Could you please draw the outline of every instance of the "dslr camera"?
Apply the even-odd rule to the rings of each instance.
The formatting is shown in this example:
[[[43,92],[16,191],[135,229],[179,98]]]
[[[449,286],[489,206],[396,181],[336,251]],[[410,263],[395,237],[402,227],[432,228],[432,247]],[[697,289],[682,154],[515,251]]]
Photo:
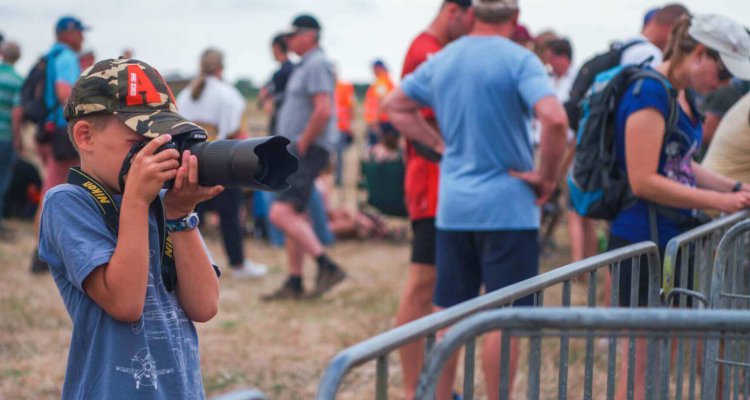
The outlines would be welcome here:
[[[203,186],[222,185],[226,187],[242,187],[266,191],[280,191],[289,188],[287,178],[298,170],[298,159],[287,150],[287,145],[291,142],[286,137],[278,136],[240,140],[219,140],[208,142],[206,132],[200,129],[196,129],[190,132],[173,136],[171,141],[157,149],[157,153],[167,149],[176,149],[181,155],[186,149],[198,158],[198,172],[199,184]],[[171,188],[174,183],[174,179],[165,184],[165,188]]]

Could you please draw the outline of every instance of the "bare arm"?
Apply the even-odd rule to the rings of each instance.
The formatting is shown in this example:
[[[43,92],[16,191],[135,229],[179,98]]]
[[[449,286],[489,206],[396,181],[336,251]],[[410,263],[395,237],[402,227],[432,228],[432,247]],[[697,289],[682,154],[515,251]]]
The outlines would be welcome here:
[[[177,275],[177,282],[176,294],[179,302],[190,320],[198,322],[206,322],[215,316],[218,311],[219,289],[219,283],[218,278],[204,249],[204,245],[198,229],[185,232],[175,232],[171,234],[174,250]]]
[[[562,174],[561,169],[563,161],[566,156],[566,147],[568,123],[567,116],[561,103],[553,96],[545,96],[535,104],[534,110],[537,118],[540,122],[542,127],[541,136],[539,171],[511,171],[511,175],[515,176],[523,180],[533,187],[537,195],[537,204],[543,204],[554,191]]]
[[[190,231],[171,233],[174,249],[177,278],[176,296],[188,319],[198,322],[206,322],[215,316],[218,311],[219,291],[219,282],[209,258],[198,230],[194,229]],[[215,196],[223,190],[222,186],[206,187],[200,186],[198,182],[198,162],[196,157],[185,151],[182,156],[182,163],[177,173],[174,186],[165,196],[166,218],[171,219],[178,219],[183,217],[193,210],[197,204]]]
[[[303,155],[307,150],[324,131],[327,124],[332,114],[331,97],[329,93],[318,93],[313,96],[313,110],[307,123],[300,137],[298,145],[298,149]]]
[[[124,322],[134,322],[140,319],[145,301],[149,268],[148,217],[150,203],[158,194],[164,181],[171,179],[177,174],[177,150],[169,150],[153,155],[156,149],[171,139],[170,135],[164,135],[153,140],[136,155],[127,178],[128,185],[121,202],[117,245],[109,262],[93,270],[83,282],[83,289],[102,309],[115,319]]]
[[[59,104],[64,107],[72,91],[72,85],[66,82],[55,82],[55,91]]]
[[[419,142],[432,149],[439,154],[443,154],[444,144],[442,137],[435,127],[427,122],[420,112],[420,104],[408,97],[401,88],[397,88],[385,98],[383,106],[387,113],[393,125],[407,138]]]
[[[732,192],[737,181],[710,170],[704,167],[700,164],[694,161],[691,163],[696,180],[697,186],[700,188],[708,189],[720,192]],[[744,182],[741,189],[746,190],[750,190],[750,186]]]
[[[682,208],[715,209],[726,212],[735,212],[750,205],[750,194],[745,192],[731,193],[722,193],[712,190],[697,188],[692,188],[673,181],[658,173],[659,160],[664,138],[665,122],[663,117],[657,110],[649,108],[637,112],[629,116],[626,124],[625,151],[627,172],[631,188],[636,196],[656,203],[672,207]],[[701,175],[703,171],[699,171],[696,176]],[[700,179],[706,179],[705,173]]]

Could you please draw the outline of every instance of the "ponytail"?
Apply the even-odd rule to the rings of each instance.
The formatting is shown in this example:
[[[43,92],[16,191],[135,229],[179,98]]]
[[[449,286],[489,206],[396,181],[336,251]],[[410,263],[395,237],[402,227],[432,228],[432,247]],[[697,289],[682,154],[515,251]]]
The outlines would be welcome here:
[[[674,24],[669,42],[666,49],[664,57],[664,61],[671,61],[667,74],[667,78],[671,81],[673,77],[674,70],[679,66],[688,55],[693,52],[699,43],[687,33],[691,24],[691,19],[688,17],[683,17]]]
[[[209,48],[204,51],[201,57],[200,66],[200,76],[193,82],[192,87],[191,96],[193,100],[198,100],[205,88],[207,76],[215,74],[223,68],[223,55],[218,49]]]

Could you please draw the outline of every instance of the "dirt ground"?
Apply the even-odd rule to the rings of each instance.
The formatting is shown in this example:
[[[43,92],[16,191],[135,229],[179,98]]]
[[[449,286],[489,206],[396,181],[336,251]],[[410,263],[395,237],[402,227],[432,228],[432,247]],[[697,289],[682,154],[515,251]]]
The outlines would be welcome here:
[[[247,257],[272,267],[269,276],[256,280],[235,280],[227,273],[221,280],[220,311],[214,319],[198,326],[204,383],[208,396],[248,387],[258,388],[274,399],[308,399],[314,397],[320,376],[327,363],[339,350],[391,328],[409,257],[408,240],[398,243],[375,241],[339,241],[329,252],[349,273],[349,279],[321,299],[311,301],[264,303],[259,301],[259,296],[276,288],[286,276],[284,251],[248,237],[245,241]],[[10,221],[8,225],[16,231],[18,237],[13,241],[0,243],[0,393],[0,399],[44,399],[59,398],[65,371],[71,328],[71,323],[54,283],[49,275],[31,275],[28,271],[29,261],[35,245],[33,228],[30,222]],[[346,381],[346,393],[342,398],[371,398],[374,388],[374,365],[369,365],[358,370]],[[355,206],[356,152],[350,151],[347,156],[346,192],[334,194],[334,202]],[[567,263],[566,232],[562,221],[557,236],[560,247],[555,254],[542,260],[544,270]],[[401,381],[398,360],[395,356],[391,358],[391,394],[397,399],[401,393]],[[220,265],[226,265],[226,258],[217,235],[207,235],[207,244]],[[250,131],[256,134],[263,129],[262,120],[255,114],[250,120]],[[308,288],[312,287],[314,263],[308,259],[305,270]],[[391,223],[407,224],[404,220]]]

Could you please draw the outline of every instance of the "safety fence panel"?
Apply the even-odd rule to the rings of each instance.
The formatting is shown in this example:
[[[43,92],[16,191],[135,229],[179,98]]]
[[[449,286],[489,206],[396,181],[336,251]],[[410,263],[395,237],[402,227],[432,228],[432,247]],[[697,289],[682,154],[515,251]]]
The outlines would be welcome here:
[[[658,249],[652,242],[642,242],[595,256],[588,259],[564,266],[449,308],[380,334],[341,351],[331,360],[322,376],[317,395],[317,400],[333,400],[345,384],[344,379],[354,368],[375,361],[375,382],[374,395],[365,397],[359,395],[355,398],[374,398],[381,400],[388,398],[390,376],[388,359],[390,354],[402,346],[418,340],[424,341],[427,355],[434,344],[437,333],[457,322],[482,311],[503,307],[512,307],[515,301],[530,295],[534,295],[534,306],[545,306],[570,307],[576,305],[595,307],[618,305],[620,301],[619,282],[624,269],[629,268],[630,281],[629,306],[638,307],[640,270],[648,275],[647,295],[649,308],[661,306],[660,291],[660,275],[661,267]],[[463,398],[467,400],[473,398],[475,369],[474,356],[476,344],[470,341],[467,346],[464,367],[464,379]],[[611,291],[608,299],[602,296],[603,290],[597,290],[598,281],[606,281],[607,274],[611,274]],[[595,351],[594,339],[586,339],[584,352],[586,359],[592,362]],[[536,357],[541,355],[541,348],[537,342],[531,350]],[[592,384],[589,378],[586,384],[590,388]],[[594,368],[592,363],[587,368]]]
[[[722,217],[677,236],[668,242],[664,256],[663,281],[662,285],[666,295],[677,299],[677,305],[681,308],[698,306],[699,302],[705,303],[710,296],[711,280],[716,250],[722,237],[731,227],[744,220],[750,218],[750,211],[743,211]]]
[[[484,312],[461,321],[451,328],[433,350],[421,375],[416,398],[422,400],[434,399],[437,381],[443,368],[450,357],[460,349],[476,341],[477,337],[491,332],[502,331],[500,354],[499,399],[508,399],[512,393],[516,398],[539,399],[565,399],[572,398],[595,399],[633,398],[642,396],[647,399],[747,399],[750,394],[750,375],[746,364],[742,372],[732,376],[732,383],[723,394],[716,391],[715,384],[719,380],[716,358],[702,358],[702,351],[694,355],[706,368],[690,370],[673,363],[675,339],[689,339],[710,345],[728,342],[738,342],[746,346],[750,340],[750,313],[736,310],[726,310],[595,308],[569,308],[505,309]],[[593,356],[594,369],[588,370],[591,359],[574,355],[576,342],[581,340],[605,341],[610,351],[599,352]],[[519,367],[518,380],[515,386],[509,380],[509,355],[511,343],[518,343],[522,354],[527,354],[525,365]],[[693,375],[690,381],[698,383],[690,388],[680,388],[676,378]],[[541,341],[545,355],[540,359],[535,356],[531,346]],[[648,349],[636,353],[631,345],[638,341]],[[590,374],[596,384],[593,390],[585,386]],[[630,350],[617,353],[616,349],[626,347]]]
[[[733,226],[722,238],[717,250],[714,264],[709,301],[711,309],[727,309],[747,311],[750,307],[750,238],[750,220],[745,220]],[[736,398],[741,392],[744,398],[750,395],[750,385],[745,377],[750,375],[750,351],[745,340],[727,340],[725,341],[711,341],[707,343],[707,359],[717,361],[709,365],[712,373],[718,373],[719,379],[706,385],[705,391],[706,395],[719,393],[721,398]]]

